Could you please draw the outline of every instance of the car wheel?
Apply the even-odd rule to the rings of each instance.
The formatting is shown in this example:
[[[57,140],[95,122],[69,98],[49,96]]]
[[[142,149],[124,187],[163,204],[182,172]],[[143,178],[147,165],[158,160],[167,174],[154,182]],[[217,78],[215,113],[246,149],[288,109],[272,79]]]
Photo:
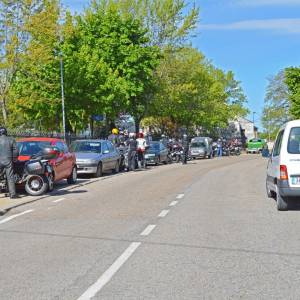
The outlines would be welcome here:
[[[78,167],[74,166],[70,175],[67,179],[67,183],[70,184],[75,184],[77,181],[77,168]]]
[[[96,173],[94,173],[94,177],[97,178],[102,177],[103,173],[102,165],[100,162],[97,167]]]
[[[279,211],[284,211],[288,210],[289,205],[288,204],[288,199],[284,197],[281,196],[279,191],[277,187],[276,195],[277,209]]]
[[[49,192],[53,191],[54,187],[54,175],[52,174],[53,175],[49,175],[48,178],[48,190]]]
[[[119,173],[120,169],[120,166],[119,161],[117,161],[114,169],[113,170],[114,175],[115,174]]]

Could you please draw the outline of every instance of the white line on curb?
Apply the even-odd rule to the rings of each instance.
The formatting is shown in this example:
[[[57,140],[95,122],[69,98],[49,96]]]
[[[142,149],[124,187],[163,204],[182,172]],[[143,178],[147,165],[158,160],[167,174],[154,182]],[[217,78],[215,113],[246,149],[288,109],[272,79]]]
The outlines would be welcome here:
[[[145,229],[140,235],[145,236],[149,235],[156,226],[157,225],[148,225]]]
[[[0,224],[6,223],[7,222],[18,217],[29,213],[35,211],[33,210],[29,210],[25,211],[21,213],[14,215],[11,216],[4,219],[0,221]]]
[[[176,199],[181,199],[186,195],[182,194],[178,194],[180,195],[177,195]]]
[[[170,207],[175,206],[178,204],[178,201],[172,201],[169,205]]]
[[[66,199],[65,198],[62,198],[52,201],[53,203],[57,203],[62,201]]]
[[[93,285],[88,288],[86,292],[79,297],[78,300],[88,300],[94,297],[111,279],[114,275],[130,257],[137,249],[141,244],[141,242],[134,242],[130,244],[130,245],[117,259],[103,274]]]
[[[162,218],[165,217],[169,212],[169,210],[162,210],[160,214],[157,216]]]

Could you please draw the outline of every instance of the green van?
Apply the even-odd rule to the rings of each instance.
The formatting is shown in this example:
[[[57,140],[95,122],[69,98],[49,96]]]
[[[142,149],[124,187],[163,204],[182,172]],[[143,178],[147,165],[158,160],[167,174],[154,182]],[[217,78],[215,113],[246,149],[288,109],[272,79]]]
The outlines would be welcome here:
[[[246,148],[247,153],[261,153],[264,148],[267,147],[267,144],[265,139],[255,138],[250,140],[249,141],[247,144],[247,150]]]

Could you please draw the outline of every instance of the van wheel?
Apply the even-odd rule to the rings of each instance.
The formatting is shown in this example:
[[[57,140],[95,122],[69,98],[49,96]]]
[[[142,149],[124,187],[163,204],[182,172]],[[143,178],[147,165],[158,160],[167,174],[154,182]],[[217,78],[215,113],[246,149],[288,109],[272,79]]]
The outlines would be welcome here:
[[[277,209],[279,211],[284,211],[288,210],[288,199],[281,196],[279,192],[278,187],[277,189],[276,195]]]
[[[267,180],[266,181],[266,190],[268,198],[275,198],[275,193],[272,191],[270,189],[268,185]]]

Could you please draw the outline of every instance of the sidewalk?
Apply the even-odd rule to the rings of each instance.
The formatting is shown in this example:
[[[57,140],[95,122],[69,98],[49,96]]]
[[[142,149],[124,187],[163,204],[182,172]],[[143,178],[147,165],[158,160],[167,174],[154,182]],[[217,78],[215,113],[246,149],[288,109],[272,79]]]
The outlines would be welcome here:
[[[0,216],[5,214],[6,213],[10,210],[14,208],[30,202],[34,201],[38,198],[33,198],[26,195],[24,195],[17,199],[10,199],[9,197],[5,197],[4,193],[3,195],[2,193],[0,196]]]

